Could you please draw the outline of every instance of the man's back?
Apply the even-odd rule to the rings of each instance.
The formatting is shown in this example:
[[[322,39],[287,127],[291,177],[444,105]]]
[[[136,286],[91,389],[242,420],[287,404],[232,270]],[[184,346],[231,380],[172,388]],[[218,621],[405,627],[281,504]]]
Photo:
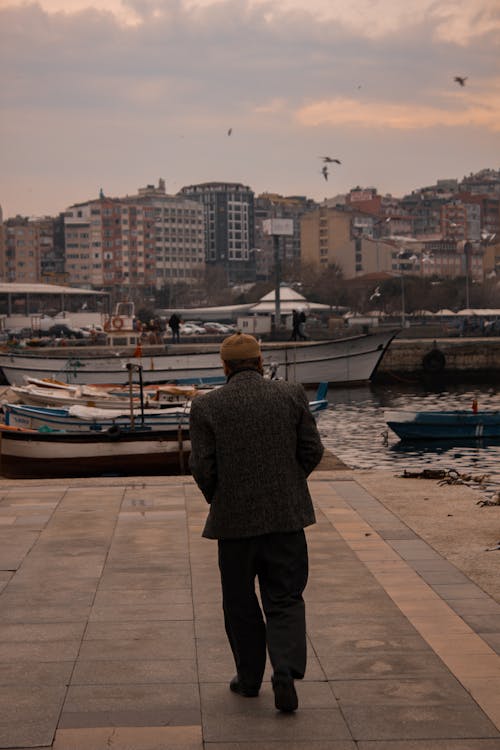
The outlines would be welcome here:
[[[235,373],[224,387],[193,401],[191,425],[193,452],[191,462],[192,471],[211,507],[204,534],[211,537],[224,538],[243,537],[279,531],[293,531],[315,522],[306,477],[320,460],[323,448],[302,387],[284,382],[265,380],[257,371],[245,371]]]

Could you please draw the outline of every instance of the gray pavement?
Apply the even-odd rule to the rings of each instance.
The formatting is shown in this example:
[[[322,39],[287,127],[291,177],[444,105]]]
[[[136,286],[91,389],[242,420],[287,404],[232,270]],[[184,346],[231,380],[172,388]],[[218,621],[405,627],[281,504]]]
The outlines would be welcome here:
[[[0,748],[53,748],[57,750],[363,750],[500,750],[500,605],[427,544],[356,481],[356,473],[317,470],[310,481],[319,523],[307,530],[310,553],[310,580],[306,593],[310,661],[305,680],[297,684],[300,704],[298,713],[284,716],[274,710],[269,669],[259,698],[245,699],[231,693],[227,685],[234,672],[222,621],[215,542],[200,538],[207,508],[191,477],[108,478],[34,481],[0,480]]]

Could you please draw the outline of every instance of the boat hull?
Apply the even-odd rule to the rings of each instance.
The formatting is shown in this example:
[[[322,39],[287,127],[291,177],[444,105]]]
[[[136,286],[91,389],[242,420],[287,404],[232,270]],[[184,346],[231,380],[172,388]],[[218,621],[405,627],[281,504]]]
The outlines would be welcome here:
[[[124,409],[120,411],[72,407],[60,408],[4,403],[3,407],[5,422],[9,426],[27,429],[39,430],[43,429],[91,432],[105,431],[115,425],[125,428],[130,427],[131,419],[130,411]],[[147,428],[156,431],[180,427],[189,428],[189,403],[185,406],[174,406],[163,409],[145,409],[143,414],[144,418],[144,424]],[[137,408],[134,413],[135,425],[142,425],[142,418],[141,411]],[[80,415],[85,410],[85,416]]]
[[[116,356],[86,357],[82,354],[71,357],[50,357],[33,354],[8,352],[0,355],[0,366],[9,385],[22,385],[27,377],[52,378],[68,383],[89,384],[124,384],[128,382],[129,375],[126,365],[131,362],[142,366],[143,384],[181,381],[194,383],[221,376],[221,364],[218,346],[211,351],[183,352],[180,347],[178,352],[141,357],[120,357]],[[343,339],[312,342],[263,344],[263,358],[265,367],[275,370],[278,378],[309,385],[324,381],[334,385],[366,382],[371,379],[391,341],[396,334],[392,332],[361,335]]]
[[[1,428],[1,472],[4,477],[29,479],[41,478],[96,476],[104,474],[145,475],[158,474],[188,474],[188,462],[190,451],[189,435],[187,430],[173,429],[156,432],[125,432],[119,431],[102,433],[42,433]]]
[[[396,433],[401,440],[408,440],[493,439],[500,438],[500,412],[484,412],[460,411],[438,412],[406,412],[394,411],[385,413],[385,421],[392,431]]]

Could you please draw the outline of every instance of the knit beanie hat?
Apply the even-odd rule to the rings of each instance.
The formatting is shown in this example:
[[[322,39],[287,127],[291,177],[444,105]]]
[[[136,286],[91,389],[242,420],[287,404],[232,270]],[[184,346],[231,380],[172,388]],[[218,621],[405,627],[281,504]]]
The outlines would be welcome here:
[[[257,358],[261,356],[261,350],[258,342],[253,336],[239,332],[230,336],[223,340],[220,351],[220,356],[223,361],[236,360],[240,360]]]

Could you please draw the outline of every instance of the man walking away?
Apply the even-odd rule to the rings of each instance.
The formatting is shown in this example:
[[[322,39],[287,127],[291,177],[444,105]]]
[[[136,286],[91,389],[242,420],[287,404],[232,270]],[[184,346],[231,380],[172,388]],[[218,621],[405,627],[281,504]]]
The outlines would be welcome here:
[[[322,458],[323,446],[302,385],[264,379],[261,351],[256,338],[238,332],[223,340],[220,353],[227,381],[225,386],[193,399],[190,417],[191,471],[210,507],[203,533],[204,537],[217,539],[225,626],[237,670],[229,689],[243,697],[258,696],[265,669],[267,647],[273,670],[272,683],[276,709],[292,713],[299,705],[293,680],[303,678],[306,666],[306,631],[303,592],[308,578],[308,555],[304,527],[316,522],[306,478]],[[263,613],[255,591],[255,578],[258,578]]]

